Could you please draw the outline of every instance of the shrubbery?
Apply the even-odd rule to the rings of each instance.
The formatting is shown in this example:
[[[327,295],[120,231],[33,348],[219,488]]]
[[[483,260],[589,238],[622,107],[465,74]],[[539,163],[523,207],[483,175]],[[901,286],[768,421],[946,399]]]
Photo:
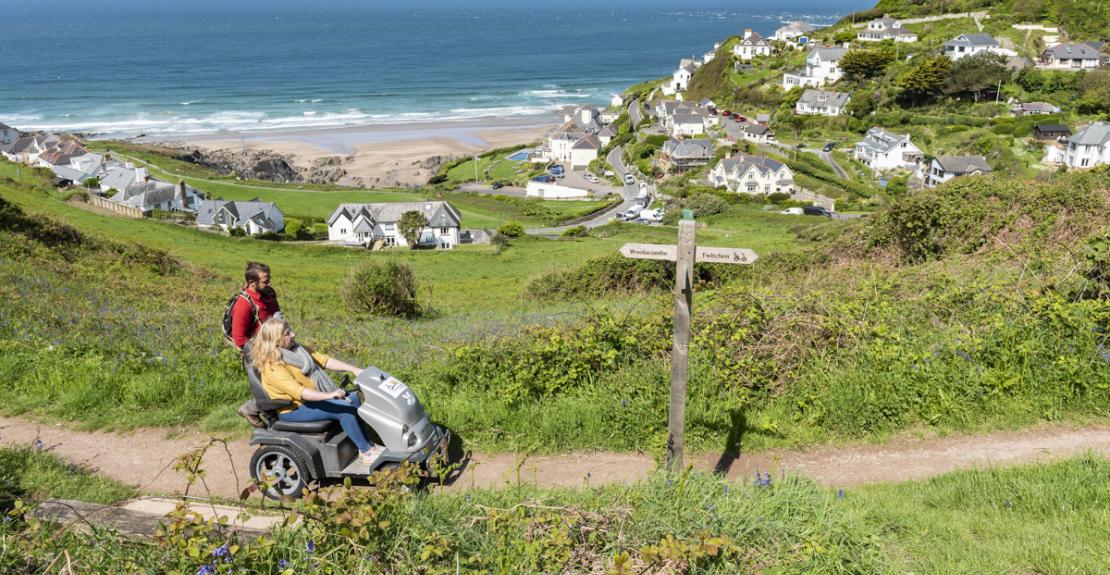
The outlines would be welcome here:
[[[516,222],[509,222],[498,228],[498,234],[510,238],[517,238],[523,236],[525,232],[523,224]]]
[[[341,295],[349,310],[354,313],[399,317],[412,317],[419,314],[420,308],[417,299],[417,279],[407,264],[394,261],[368,262],[353,268],[343,286]]]

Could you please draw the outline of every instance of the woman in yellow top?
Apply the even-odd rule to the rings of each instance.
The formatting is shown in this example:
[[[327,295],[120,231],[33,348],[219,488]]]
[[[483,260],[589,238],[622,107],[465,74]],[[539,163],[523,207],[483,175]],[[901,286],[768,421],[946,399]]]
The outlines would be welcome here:
[[[346,392],[341,389],[331,392],[318,391],[312,381],[300,369],[284,362],[281,349],[293,349],[295,335],[285,320],[270,317],[259,329],[250,346],[250,361],[259,371],[263,387],[272,400],[289,400],[293,405],[278,413],[279,420],[293,422],[336,420],[358,448],[365,463],[370,464],[384,451],[384,447],[372,445],[361,426],[357,413],[359,398],[356,394],[348,398]],[[362,369],[313,351],[311,356],[320,368],[349,372],[358,377]]]

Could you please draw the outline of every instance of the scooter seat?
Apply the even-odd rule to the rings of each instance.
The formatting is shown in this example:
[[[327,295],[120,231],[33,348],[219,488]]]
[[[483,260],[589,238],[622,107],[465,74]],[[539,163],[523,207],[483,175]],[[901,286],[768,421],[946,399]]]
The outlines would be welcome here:
[[[299,422],[295,422],[276,420],[269,428],[274,431],[283,431],[299,433],[321,433],[326,431],[339,422],[332,420],[323,420]]]

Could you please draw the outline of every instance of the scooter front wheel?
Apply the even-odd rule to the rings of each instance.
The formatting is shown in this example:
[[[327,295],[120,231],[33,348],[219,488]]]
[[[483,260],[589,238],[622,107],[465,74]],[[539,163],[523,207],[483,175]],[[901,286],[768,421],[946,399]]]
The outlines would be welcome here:
[[[272,445],[265,445],[256,450],[250,461],[251,477],[261,484],[260,488],[265,496],[277,500],[285,498],[300,498],[311,479],[308,468],[300,454],[284,446]]]

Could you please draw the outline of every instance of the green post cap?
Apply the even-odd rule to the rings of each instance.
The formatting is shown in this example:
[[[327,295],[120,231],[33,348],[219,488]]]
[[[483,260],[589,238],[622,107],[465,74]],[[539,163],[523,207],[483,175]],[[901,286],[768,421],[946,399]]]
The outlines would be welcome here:
[[[686,220],[694,220],[694,212],[689,209],[683,209],[681,213],[681,219]]]

